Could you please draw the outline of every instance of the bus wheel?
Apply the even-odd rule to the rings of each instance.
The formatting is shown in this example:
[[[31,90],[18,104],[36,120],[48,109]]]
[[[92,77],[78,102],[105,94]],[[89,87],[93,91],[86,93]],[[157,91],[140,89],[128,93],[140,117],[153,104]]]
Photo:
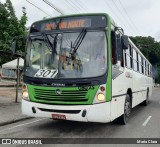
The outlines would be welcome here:
[[[124,108],[124,114],[117,119],[118,123],[124,125],[128,122],[131,112],[131,100],[129,95],[127,94],[125,101]]]
[[[147,90],[146,96],[146,100],[142,102],[143,106],[147,106],[149,102],[149,90]]]

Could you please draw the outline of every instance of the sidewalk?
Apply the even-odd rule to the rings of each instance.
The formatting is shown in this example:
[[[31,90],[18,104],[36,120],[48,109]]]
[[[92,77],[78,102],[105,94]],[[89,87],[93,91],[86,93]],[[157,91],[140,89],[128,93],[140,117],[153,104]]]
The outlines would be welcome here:
[[[0,104],[0,118],[1,116],[0,122],[0,126],[8,125],[9,124],[20,121],[25,120],[30,118],[32,118],[21,114],[21,107],[20,103],[9,103],[11,104],[7,104],[3,105],[5,104]]]
[[[16,89],[15,87],[0,87],[0,126],[6,125],[9,124],[23,120],[31,118],[32,117],[30,117],[23,115],[22,116],[21,109],[21,89],[19,89],[18,96],[18,103],[15,103]]]

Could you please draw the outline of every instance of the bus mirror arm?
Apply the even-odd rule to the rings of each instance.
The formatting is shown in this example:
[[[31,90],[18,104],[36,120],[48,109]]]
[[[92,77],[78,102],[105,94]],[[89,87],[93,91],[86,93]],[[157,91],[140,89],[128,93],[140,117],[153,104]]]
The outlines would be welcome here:
[[[127,35],[123,35],[122,38],[122,47],[124,50],[128,49],[129,43],[128,36]]]
[[[16,36],[12,39],[11,43],[11,47],[10,50],[12,51],[12,55],[15,56],[16,56],[19,57],[17,56],[23,57],[23,55],[20,55],[16,54],[17,46],[17,40],[21,39],[25,40],[28,38],[25,36]]]

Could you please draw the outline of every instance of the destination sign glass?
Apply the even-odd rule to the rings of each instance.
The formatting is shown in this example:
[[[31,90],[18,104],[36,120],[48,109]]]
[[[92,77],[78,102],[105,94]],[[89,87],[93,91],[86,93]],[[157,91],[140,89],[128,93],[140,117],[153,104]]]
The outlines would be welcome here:
[[[99,28],[106,27],[107,25],[107,21],[105,16],[100,16],[101,15],[97,16],[81,16],[67,17],[55,19],[50,19],[43,21],[34,23],[31,27],[31,28],[30,32],[32,33],[44,31],[55,30],[61,30],[70,29],[87,28]]]

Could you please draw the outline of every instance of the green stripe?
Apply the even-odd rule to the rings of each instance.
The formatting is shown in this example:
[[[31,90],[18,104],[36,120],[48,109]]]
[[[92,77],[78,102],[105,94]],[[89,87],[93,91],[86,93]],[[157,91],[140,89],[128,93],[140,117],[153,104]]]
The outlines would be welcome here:
[[[111,72],[112,64],[111,60],[112,62],[111,56],[112,58],[111,45],[111,25],[110,18],[108,15],[107,19],[108,17],[107,23],[108,21],[108,30],[107,28],[108,32],[107,30],[108,42],[108,74],[106,84],[106,99],[107,103],[109,101],[111,101],[112,87],[112,79]]]
[[[30,100],[33,102],[45,103],[54,104],[73,104],[77,105],[88,104],[86,105],[92,104],[94,98],[99,87],[99,84],[98,86],[94,86],[94,88],[92,89],[87,90],[85,95],[84,91],[80,91],[78,87],[53,87],[37,86],[28,84],[28,89]],[[58,89],[62,91],[62,94],[60,95],[56,95],[55,91]],[[41,92],[36,93],[35,90],[36,89],[37,89]],[[65,94],[63,94],[63,91],[65,91]],[[84,102],[83,100],[88,100]],[[36,95],[37,97],[37,98],[35,97]]]

